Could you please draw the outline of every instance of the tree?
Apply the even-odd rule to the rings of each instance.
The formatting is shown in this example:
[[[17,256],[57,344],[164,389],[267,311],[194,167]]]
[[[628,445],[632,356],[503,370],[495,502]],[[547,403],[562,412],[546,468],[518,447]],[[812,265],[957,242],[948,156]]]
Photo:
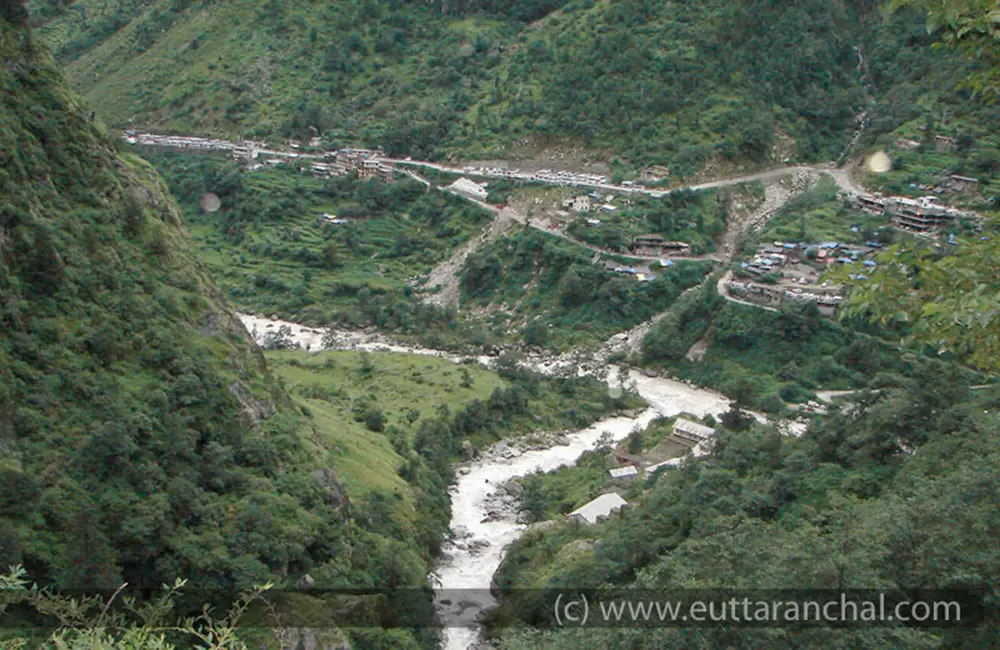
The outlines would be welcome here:
[[[27,9],[25,8],[23,0],[6,0],[0,4],[0,15],[7,20],[16,25],[23,25],[27,24],[29,16]]]
[[[861,274],[848,266],[839,271],[841,281],[855,287],[841,314],[841,318],[864,316],[883,325],[904,323],[912,325],[912,338],[935,345],[941,351],[967,355],[970,362],[983,369],[996,370],[1000,365],[1000,239],[988,236],[978,240],[966,242],[942,256],[923,246],[894,247],[879,256],[879,267],[874,272]],[[966,82],[984,102],[995,101],[1000,93],[1000,30],[996,30],[1000,13],[994,0],[894,0],[893,7],[911,6],[927,11],[927,31],[938,33],[942,43],[956,47],[984,64]],[[992,166],[987,154],[986,165]]]
[[[982,66],[968,77],[966,83],[983,101],[992,102],[1000,98],[1000,30],[996,29],[1000,17],[995,0],[894,0],[893,7],[913,7],[927,11],[927,32],[937,33],[942,43],[959,49],[972,58],[981,62]]]
[[[878,256],[879,266],[864,279],[859,279],[858,271],[846,266],[839,271],[839,280],[854,287],[840,314],[840,318],[864,317],[883,326],[906,324],[912,326],[911,338],[936,346],[940,352],[951,352],[967,356],[970,363],[987,370],[1000,369],[1000,238],[990,237],[963,243],[942,255],[928,246],[905,248],[895,246]]]

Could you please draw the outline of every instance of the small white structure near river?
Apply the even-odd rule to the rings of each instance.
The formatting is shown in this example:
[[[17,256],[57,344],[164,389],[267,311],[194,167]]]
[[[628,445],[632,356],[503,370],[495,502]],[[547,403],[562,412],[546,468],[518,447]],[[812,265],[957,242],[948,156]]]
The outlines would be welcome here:
[[[575,519],[584,523],[594,524],[607,517],[616,511],[629,505],[622,497],[615,493],[608,493],[601,496],[586,504],[568,515],[570,519]]]

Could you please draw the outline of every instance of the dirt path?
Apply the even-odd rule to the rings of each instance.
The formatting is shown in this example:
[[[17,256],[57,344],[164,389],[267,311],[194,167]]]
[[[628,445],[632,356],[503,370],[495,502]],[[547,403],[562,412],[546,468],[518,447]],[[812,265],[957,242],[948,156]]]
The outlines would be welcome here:
[[[717,291],[720,296],[731,302],[742,305],[762,309],[777,313],[779,310],[775,308],[743,300],[732,296],[728,290],[728,285],[732,278],[732,270],[727,270],[725,274],[719,279],[717,286]]]
[[[493,208],[494,217],[490,224],[474,238],[464,244],[448,259],[434,267],[429,273],[426,280],[421,285],[426,289],[441,288],[434,293],[429,295],[424,299],[427,303],[442,306],[458,306],[460,296],[460,273],[469,255],[487,243],[497,238],[518,221],[512,217],[509,210],[497,210]]]

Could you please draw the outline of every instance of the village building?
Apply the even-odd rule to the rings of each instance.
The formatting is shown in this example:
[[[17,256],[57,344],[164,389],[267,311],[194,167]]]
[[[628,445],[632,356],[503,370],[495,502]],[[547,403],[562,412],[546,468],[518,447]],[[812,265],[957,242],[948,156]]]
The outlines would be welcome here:
[[[487,200],[488,192],[484,186],[463,177],[450,184],[447,189],[476,200],[483,201]]]
[[[629,465],[624,467],[615,468],[608,470],[609,477],[613,480],[622,480],[636,477],[638,474],[638,469],[633,465]]]
[[[317,162],[312,164],[310,170],[314,176],[321,177],[341,176],[347,174],[347,168],[344,164],[335,162]]]
[[[649,182],[657,182],[669,176],[670,172],[669,168],[663,165],[653,165],[643,169],[640,176],[641,180]]]
[[[677,418],[674,423],[672,434],[674,438],[686,445],[694,446],[708,439],[715,434],[715,429],[683,418]]]
[[[980,182],[974,178],[953,174],[948,177],[943,186],[950,191],[956,192],[977,191]]]
[[[260,151],[255,147],[244,144],[240,144],[233,147],[231,151],[234,159],[239,162],[248,162],[257,159]]]
[[[613,493],[609,493],[600,496],[576,510],[568,514],[568,518],[589,524],[594,524],[606,518],[615,512],[629,505],[620,495]]]
[[[957,150],[957,146],[954,139],[948,136],[937,135],[934,139],[936,151],[939,153],[951,153]]]
[[[679,458],[675,458],[650,465],[644,468],[644,473],[647,475],[651,475],[660,469],[671,468],[678,468],[683,461],[683,457]]]
[[[868,213],[878,215],[890,215],[895,226],[914,232],[927,232],[939,229],[948,225],[960,214],[958,211],[939,203],[937,197],[932,195],[914,199],[903,197],[884,197],[877,195],[860,195],[851,200],[854,206]],[[965,191],[976,187],[978,183],[975,179],[954,175],[949,177],[947,186],[954,191]]]
[[[886,211],[892,215],[893,224],[901,228],[916,232],[926,232],[939,229],[948,225],[958,216],[958,212],[951,208],[941,205],[935,196],[926,196],[915,200],[901,197],[894,197],[887,200]]]
[[[877,195],[866,195],[862,194],[855,197],[853,201],[854,206],[870,214],[877,215],[884,215],[886,210],[885,199]]]
[[[690,251],[690,246],[687,242],[669,241],[660,235],[654,234],[648,234],[646,235],[637,236],[633,239],[632,248],[633,252],[640,255],[659,256],[666,252],[680,253],[682,254]]]
[[[895,142],[896,147],[906,150],[913,150],[918,148],[922,145],[920,141],[904,138],[898,138]]]
[[[574,212],[589,212],[592,206],[590,197],[586,195],[580,195],[563,201],[563,206]]]
[[[358,170],[358,174],[359,178],[364,179],[373,178],[379,175],[381,164],[377,158],[369,158],[361,161]]]

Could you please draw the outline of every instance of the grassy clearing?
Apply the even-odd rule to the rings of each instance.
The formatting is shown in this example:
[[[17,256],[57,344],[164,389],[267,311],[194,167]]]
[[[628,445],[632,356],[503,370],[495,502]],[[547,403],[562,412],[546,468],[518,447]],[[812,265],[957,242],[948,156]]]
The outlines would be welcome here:
[[[398,476],[399,467],[405,460],[394,448],[386,433],[371,430],[357,415],[372,406],[382,412],[385,418],[383,429],[397,427],[412,441],[417,420],[432,417],[445,408],[454,413],[475,399],[486,401],[494,389],[507,387],[508,383],[495,374],[477,365],[457,365],[447,360],[428,356],[387,353],[368,354],[352,351],[328,351],[313,355],[302,351],[273,351],[267,353],[268,362],[299,403],[314,414],[316,435],[322,439],[322,446],[336,450],[334,462],[353,498],[371,489],[405,492],[406,482]]]
[[[352,499],[366,499],[372,491],[391,496],[404,517],[413,517],[413,496],[401,471],[413,450],[420,451],[418,433],[427,421],[476,411],[476,403],[493,410],[497,394],[518,385],[530,387],[526,412],[507,416],[487,426],[474,426],[452,434],[470,441],[479,450],[503,436],[583,426],[612,409],[639,405],[631,395],[616,401],[608,397],[606,387],[593,380],[525,379],[516,375],[505,378],[476,364],[457,364],[442,358],[408,354],[329,351],[316,354],[286,350],[266,352],[268,363],[304,413],[311,417],[313,443],[320,449],[329,450],[331,460]]]

